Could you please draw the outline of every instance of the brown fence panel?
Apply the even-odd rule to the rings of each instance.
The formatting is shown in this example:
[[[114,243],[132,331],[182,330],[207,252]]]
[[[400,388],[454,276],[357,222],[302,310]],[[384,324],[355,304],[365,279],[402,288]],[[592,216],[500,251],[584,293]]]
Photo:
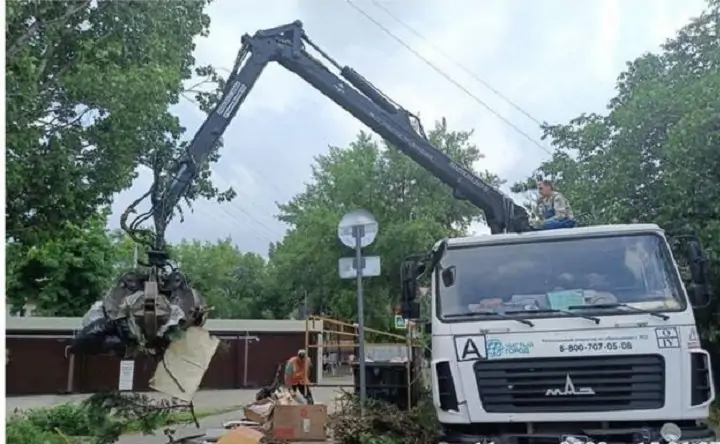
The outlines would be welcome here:
[[[237,388],[242,380],[242,368],[238,368],[237,363],[237,357],[241,345],[235,336],[217,336],[221,341],[216,352],[211,361],[208,369],[204,376],[200,387],[203,389],[232,389]]]
[[[305,332],[260,332],[249,334],[259,337],[259,342],[248,342],[248,387],[259,388],[272,382],[278,365],[286,361],[300,350],[305,347]],[[316,365],[317,348],[313,347],[308,350],[308,354],[314,365]],[[311,372],[311,380],[315,382],[315,367],[313,366]],[[310,343],[315,344],[317,335],[312,333]]]
[[[239,332],[231,335],[218,335],[224,344],[217,351],[201,384],[202,389],[216,389],[257,388],[267,384],[273,380],[278,364],[283,363],[300,349],[305,347],[305,332]],[[6,368],[7,395],[44,394],[64,393],[67,389],[70,360],[65,355],[65,349],[71,343],[69,338],[45,336],[37,338],[27,335],[20,337],[7,337],[6,344],[11,359]],[[72,388],[75,393],[89,393],[117,390],[119,377],[120,358],[108,355],[75,355]],[[134,390],[149,391],[149,381],[156,367],[154,357],[139,357],[135,359]],[[317,348],[311,347],[308,351],[313,364],[317,365]],[[311,334],[311,344],[317,344],[317,334]],[[314,367],[310,379],[316,380]],[[247,340],[246,335],[259,340]]]
[[[156,369],[157,365],[162,365],[161,360],[154,356],[139,356],[135,358],[135,365],[133,378],[133,390],[138,391],[150,391],[149,383]]]
[[[17,395],[53,394],[66,392],[68,379],[69,359],[65,357],[65,349],[70,343],[70,339],[62,338],[31,338],[25,337],[19,338],[7,337],[6,342],[6,347],[9,352],[9,362],[6,366],[6,395]]]
[[[117,390],[120,371],[120,358],[109,355],[78,355],[76,359],[76,391],[83,393],[93,393],[97,392]]]

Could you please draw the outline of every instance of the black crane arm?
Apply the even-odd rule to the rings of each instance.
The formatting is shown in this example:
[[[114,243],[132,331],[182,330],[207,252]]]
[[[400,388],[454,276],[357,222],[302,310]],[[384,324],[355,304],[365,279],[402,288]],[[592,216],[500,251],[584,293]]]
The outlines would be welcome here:
[[[268,63],[276,62],[306,81],[453,189],[455,197],[468,200],[483,211],[492,233],[527,231],[531,229],[526,210],[500,191],[482,180],[432,145],[427,138],[418,118],[388,98],[353,69],[339,64],[329,57],[306,36],[301,22],[297,21],[290,24],[256,32],[253,36],[245,35],[232,72],[227,81],[222,98],[195,135],[184,158],[180,162],[180,168],[162,202],[161,214],[169,214],[182,197],[196,174],[198,167],[206,160]],[[306,51],[306,45],[310,46],[341,72],[340,77],[331,71],[321,62]]]

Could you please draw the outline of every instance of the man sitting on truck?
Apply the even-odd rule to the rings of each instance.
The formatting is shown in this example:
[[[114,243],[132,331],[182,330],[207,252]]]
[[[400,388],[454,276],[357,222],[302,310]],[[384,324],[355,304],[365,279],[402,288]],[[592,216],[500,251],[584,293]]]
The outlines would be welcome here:
[[[311,362],[307,357],[306,351],[302,349],[297,352],[297,354],[288,360],[285,367],[285,386],[294,391],[299,391],[305,398],[309,404],[313,403],[312,395],[309,386],[309,371],[311,367]]]
[[[561,194],[554,189],[553,183],[549,180],[542,180],[538,185],[539,197],[537,210],[542,221],[539,229],[548,229],[571,228],[578,226],[576,221],[575,221],[569,201]]]

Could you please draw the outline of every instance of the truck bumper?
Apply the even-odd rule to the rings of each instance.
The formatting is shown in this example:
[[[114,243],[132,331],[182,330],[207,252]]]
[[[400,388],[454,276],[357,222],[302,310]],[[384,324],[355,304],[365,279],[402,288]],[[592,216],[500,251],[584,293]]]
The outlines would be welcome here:
[[[455,433],[449,430],[444,430],[443,436],[438,440],[438,444],[583,444],[616,444],[667,443],[660,436],[661,423],[645,426],[636,426],[624,427],[618,423],[613,427],[609,427],[597,429],[578,425],[569,422],[564,424],[555,424],[551,427],[545,427],[541,424],[532,424],[536,430],[524,433],[514,432],[502,432],[494,434],[480,435],[464,433]],[[678,424],[683,434],[677,443],[703,443],[717,440],[715,431],[706,425],[684,424]]]

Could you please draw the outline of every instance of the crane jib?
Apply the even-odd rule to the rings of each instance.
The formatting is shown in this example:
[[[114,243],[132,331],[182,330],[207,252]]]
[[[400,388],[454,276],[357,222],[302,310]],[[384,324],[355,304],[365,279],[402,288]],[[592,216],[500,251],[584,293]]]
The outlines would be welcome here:
[[[512,199],[452,159],[443,152],[432,145],[423,132],[419,120],[409,112],[394,102],[352,68],[342,67],[307,38],[300,21],[243,37],[243,46],[238,55],[235,69],[229,80],[222,98],[195,135],[188,149],[188,158],[197,165],[207,161],[211,151],[248,95],[267,64],[274,61],[300,77],[323,94],[376,132],[417,163],[454,190],[456,196],[466,199],[484,212],[493,232],[512,231],[526,231],[530,229],[527,212],[523,207],[514,203]],[[178,203],[185,191],[184,183],[192,181],[192,177],[177,177],[166,196],[166,208],[171,208]],[[321,61],[307,53],[303,42],[307,42],[329,61],[330,65],[339,69],[340,76],[329,70]],[[183,172],[195,174],[196,167]]]

